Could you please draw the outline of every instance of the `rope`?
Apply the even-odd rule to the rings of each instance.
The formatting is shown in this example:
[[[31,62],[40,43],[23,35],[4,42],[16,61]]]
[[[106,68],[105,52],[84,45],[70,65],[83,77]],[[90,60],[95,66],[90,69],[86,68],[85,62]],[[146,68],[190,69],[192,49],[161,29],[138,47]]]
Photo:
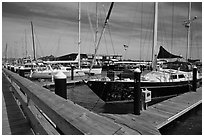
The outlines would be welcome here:
[[[36,36],[37,43],[36,44],[36,56],[37,58],[37,54],[39,57],[39,53],[38,55],[37,52],[38,51],[37,48],[40,48],[41,54],[43,57],[44,55],[43,50],[42,49],[38,38],[37,35],[34,36]],[[35,33],[36,34],[35,30],[34,31],[34,35]],[[38,43],[38,47],[37,45]]]
[[[114,56],[115,54],[115,50],[113,42],[111,33],[110,29],[110,25],[108,24],[107,23],[107,28],[110,36],[111,42],[111,43],[113,50]]]
[[[91,109],[91,111],[95,108],[98,103],[100,99],[100,97],[98,97],[98,99],[94,105]],[[106,85],[105,85],[102,91],[102,96],[104,93],[105,89]]]
[[[105,42],[106,52],[108,55],[108,51],[106,38],[105,33],[104,33],[103,37]]]
[[[114,55],[115,54],[115,50],[114,47],[111,33],[110,28],[109,22],[108,24],[107,22],[107,27],[110,37],[111,43],[113,50]],[[105,15],[105,9],[103,5],[103,11]],[[104,32],[104,36],[105,38],[105,34]],[[106,46],[107,46],[107,45],[106,44]]]

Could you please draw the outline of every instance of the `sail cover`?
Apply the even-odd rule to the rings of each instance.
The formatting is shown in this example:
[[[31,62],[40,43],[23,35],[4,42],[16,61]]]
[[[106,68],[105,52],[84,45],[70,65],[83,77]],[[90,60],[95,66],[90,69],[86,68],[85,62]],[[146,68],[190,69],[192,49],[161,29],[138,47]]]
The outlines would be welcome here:
[[[160,47],[160,48],[157,58],[183,58],[181,56],[175,55],[174,55],[170,53],[161,46]]]

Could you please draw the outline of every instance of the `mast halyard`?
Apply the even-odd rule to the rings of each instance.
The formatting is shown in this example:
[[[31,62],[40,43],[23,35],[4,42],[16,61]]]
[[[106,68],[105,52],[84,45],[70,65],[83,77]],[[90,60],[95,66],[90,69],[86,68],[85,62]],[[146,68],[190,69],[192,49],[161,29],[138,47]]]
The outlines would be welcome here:
[[[153,35],[153,39],[152,54],[152,67],[154,71],[156,68],[156,64],[153,62],[156,60],[155,57],[155,48],[157,45],[157,36],[158,22],[158,2],[155,2],[154,5],[154,24]]]
[[[31,25],[32,35],[33,47],[34,57],[34,61],[36,61],[36,54],[35,51],[36,53],[35,48],[35,41],[34,37],[33,24],[31,20]]]
[[[109,9],[107,16],[105,20],[104,25],[102,29],[101,34],[98,41],[97,42],[96,48],[95,49],[94,58],[93,58],[91,66],[89,71],[91,71],[92,68],[94,64],[96,59],[96,55],[99,47],[100,42],[104,32],[105,32],[105,28],[107,24],[112,10],[114,3],[115,2],[112,2]]]
[[[79,9],[78,14],[78,34],[79,32],[78,37],[78,64],[80,70],[81,67],[81,62],[80,51],[81,39],[80,34],[81,36],[80,32],[81,34],[81,4],[79,1],[78,6],[78,11]]]

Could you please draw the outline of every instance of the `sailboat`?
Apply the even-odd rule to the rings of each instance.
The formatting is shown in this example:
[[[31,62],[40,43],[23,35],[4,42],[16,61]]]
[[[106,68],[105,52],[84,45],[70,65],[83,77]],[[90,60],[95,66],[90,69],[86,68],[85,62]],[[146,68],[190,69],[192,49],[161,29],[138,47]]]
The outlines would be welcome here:
[[[35,79],[51,79],[59,72],[63,72],[67,77],[71,77],[72,75],[72,69],[71,67],[73,66],[66,66],[66,67],[62,65],[61,66],[61,62],[63,64],[68,64],[77,63],[78,61],[78,59],[77,59],[73,61],[46,61],[42,62],[46,65],[39,67],[37,67],[35,71],[31,72],[30,78]],[[74,69],[73,70],[73,76],[76,77],[81,77],[85,75],[84,71],[81,70],[83,69],[76,68]]]
[[[22,71],[25,75],[26,72],[28,74],[35,70],[37,66],[36,61],[36,55],[35,46],[34,31],[33,24],[31,20],[31,30],[32,34],[33,48],[33,55],[34,57],[33,62],[31,58],[32,57],[27,57],[26,55],[26,57],[22,59],[22,62],[21,66],[19,66],[17,70],[18,70],[20,74]],[[25,42],[26,40],[26,33],[25,35]],[[26,54],[27,56],[27,52],[26,50]]]
[[[189,91],[192,80],[192,71],[191,64],[178,62],[169,62],[165,64],[166,68],[157,68],[156,70],[157,63],[156,65],[157,56],[154,56],[154,48],[157,43],[157,22],[158,4],[156,1],[155,6],[155,10],[154,33],[154,42],[152,50],[152,59],[154,62],[153,64],[152,62],[153,70],[141,78],[141,90],[147,90],[151,91],[151,95],[152,101],[173,96],[184,93]],[[91,89],[104,101],[108,103],[121,102],[128,101],[133,101],[134,97],[134,80],[135,79],[127,78],[122,78],[114,77],[112,81],[109,77],[105,77],[100,79],[91,79],[86,81],[86,82]],[[197,78],[200,82],[202,78],[197,73]],[[180,57],[178,56],[173,56],[173,54],[167,53],[173,57]],[[132,73],[132,78],[133,78],[133,71]],[[183,69],[185,68],[190,68],[188,69]],[[160,48],[160,50],[162,49],[164,48]],[[171,67],[174,66],[174,68]]]
[[[73,76],[76,77],[80,77],[85,75],[84,71],[81,69],[81,65],[80,61],[81,63],[80,54],[80,45],[81,41],[80,36],[80,10],[81,6],[79,2],[79,36],[78,40],[79,38],[78,47],[78,54],[77,58],[73,61],[64,61],[66,62],[60,61],[53,61],[47,62],[46,67],[36,69],[35,71],[31,73],[30,78],[35,79],[50,79],[54,77],[57,73],[61,71],[62,72],[68,77],[71,77],[72,75],[72,69],[71,67],[73,66],[65,67],[59,64],[63,62],[63,63],[67,62],[65,63],[71,64],[75,62],[78,62],[78,68],[75,68],[73,71]]]

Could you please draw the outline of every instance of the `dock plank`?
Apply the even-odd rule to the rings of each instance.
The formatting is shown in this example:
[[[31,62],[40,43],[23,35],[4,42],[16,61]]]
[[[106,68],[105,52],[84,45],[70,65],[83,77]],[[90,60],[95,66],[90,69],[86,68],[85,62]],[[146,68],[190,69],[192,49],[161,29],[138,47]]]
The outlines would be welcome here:
[[[139,134],[144,135],[149,135],[158,134],[156,135],[160,134],[158,130],[152,126],[144,122],[146,121],[142,120],[141,120],[137,118],[135,118],[131,116],[129,115],[131,114],[125,114],[121,115],[117,114],[106,114],[102,113],[104,114],[100,114],[106,117],[111,119],[117,123],[121,125],[124,125],[131,129],[132,129],[138,132]]]

